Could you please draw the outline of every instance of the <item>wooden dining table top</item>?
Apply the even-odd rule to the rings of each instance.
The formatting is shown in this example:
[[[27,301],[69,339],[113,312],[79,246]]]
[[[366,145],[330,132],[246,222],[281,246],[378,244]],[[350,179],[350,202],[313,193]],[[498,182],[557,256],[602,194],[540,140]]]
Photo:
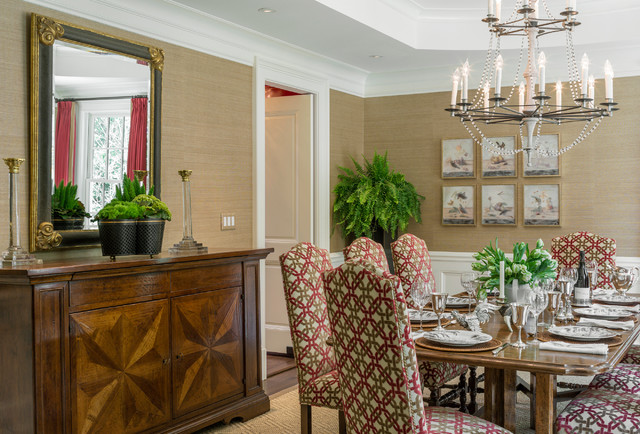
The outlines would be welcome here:
[[[534,344],[521,349],[509,346],[495,356],[491,350],[478,352],[467,352],[445,351],[423,348],[416,344],[417,359],[436,361],[444,361],[486,367],[545,373],[556,375],[573,375],[586,376],[608,371],[618,363],[627,352],[629,348],[640,335],[640,321],[636,321],[633,329],[627,331],[615,330],[623,340],[619,346],[610,346],[607,355],[586,354],[557,351],[541,350]],[[517,329],[513,326],[513,332],[508,329],[501,314],[496,311],[491,317],[488,323],[481,324],[482,331],[503,342],[515,343],[518,337]],[[522,338],[525,343],[529,343],[531,339],[523,329]],[[463,329],[459,324],[447,326],[447,330]],[[598,343],[596,342],[576,342],[576,344],[585,343]]]

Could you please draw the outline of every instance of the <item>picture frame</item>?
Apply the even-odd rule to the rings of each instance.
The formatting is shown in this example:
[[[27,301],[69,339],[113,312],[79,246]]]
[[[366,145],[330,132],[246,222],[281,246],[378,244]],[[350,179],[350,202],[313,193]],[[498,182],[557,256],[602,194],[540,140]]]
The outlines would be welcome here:
[[[455,225],[476,226],[475,185],[454,185],[452,186],[442,186],[442,225]]]
[[[442,139],[442,161],[441,179],[453,179],[457,178],[472,179],[476,178],[475,161],[475,144],[472,138],[466,139]]]
[[[481,145],[481,166],[480,173],[483,178],[493,178],[514,177],[518,176],[517,157],[515,153],[512,155],[503,155],[492,153],[490,149],[486,149]],[[492,142],[497,147],[508,150],[515,150],[516,146],[516,136],[503,136],[501,137],[494,137],[483,140],[483,144],[488,140]]]
[[[561,196],[560,184],[525,184],[523,187],[523,226],[535,226],[537,227],[544,226],[560,227],[561,206],[560,204]]]
[[[480,220],[482,225],[504,225],[517,226],[517,195],[516,184],[485,184],[481,186],[480,214],[481,214]]]
[[[523,152],[523,160],[522,164],[524,177],[557,177],[561,176],[561,165],[560,156],[542,156],[536,152],[532,152],[531,159],[532,166],[528,166],[526,153]],[[534,138],[534,143],[538,144],[545,149],[557,152],[560,148],[560,139],[558,134],[547,134]],[[523,136],[523,148],[527,146],[528,138]]]

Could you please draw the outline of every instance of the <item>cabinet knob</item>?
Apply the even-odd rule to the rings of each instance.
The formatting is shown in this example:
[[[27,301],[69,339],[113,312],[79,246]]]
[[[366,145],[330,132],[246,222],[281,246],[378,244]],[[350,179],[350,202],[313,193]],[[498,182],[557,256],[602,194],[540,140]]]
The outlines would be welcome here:
[[[166,357],[168,358],[163,359],[162,363],[164,364],[162,365],[168,365],[170,362],[170,358]]]
[[[180,360],[181,359],[184,357],[183,354],[184,353],[179,353],[176,357],[176,359]]]

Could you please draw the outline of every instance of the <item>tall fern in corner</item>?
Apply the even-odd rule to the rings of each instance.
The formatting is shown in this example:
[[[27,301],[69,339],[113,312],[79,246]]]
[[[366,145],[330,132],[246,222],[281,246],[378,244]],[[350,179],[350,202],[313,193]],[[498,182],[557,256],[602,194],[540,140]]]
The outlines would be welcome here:
[[[351,235],[355,237],[365,236],[371,237],[378,226],[395,237],[397,230],[405,231],[411,217],[417,222],[421,222],[420,204],[424,197],[417,193],[414,186],[406,180],[403,174],[390,170],[386,152],[384,156],[375,153],[371,162],[365,158],[363,166],[351,157],[355,170],[343,167],[337,168],[342,172],[338,175],[339,183],[334,187],[335,199],[333,208],[334,218],[334,228],[340,225],[344,237]]]

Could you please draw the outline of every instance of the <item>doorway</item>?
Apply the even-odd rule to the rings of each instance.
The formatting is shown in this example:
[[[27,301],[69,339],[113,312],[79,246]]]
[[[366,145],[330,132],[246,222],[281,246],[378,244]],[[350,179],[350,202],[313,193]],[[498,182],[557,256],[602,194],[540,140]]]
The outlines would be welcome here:
[[[311,206],[312,210],[312,237],[310,241],[322,248],[328,249],[330,245],[330,200],[329,159],[330,155],[329,142],[329,87],[327,78],[318,76],[312,71],[281,64],[260,58],[256,58],[254,70],[254,170],[254,247],[259,248],[266,247],[266,121],[265,86],[269,85],[288,90],[312,95],[312,158],[311,162],[312,184]],[[266,261],[261,261],[260,274],[260,341],[263,379],[266,378],[266,359],[267,351],[265,335],[266,300]],[[278,256],[273,254],[275,262]],[[289,334],[287,325],[285,329]]]

